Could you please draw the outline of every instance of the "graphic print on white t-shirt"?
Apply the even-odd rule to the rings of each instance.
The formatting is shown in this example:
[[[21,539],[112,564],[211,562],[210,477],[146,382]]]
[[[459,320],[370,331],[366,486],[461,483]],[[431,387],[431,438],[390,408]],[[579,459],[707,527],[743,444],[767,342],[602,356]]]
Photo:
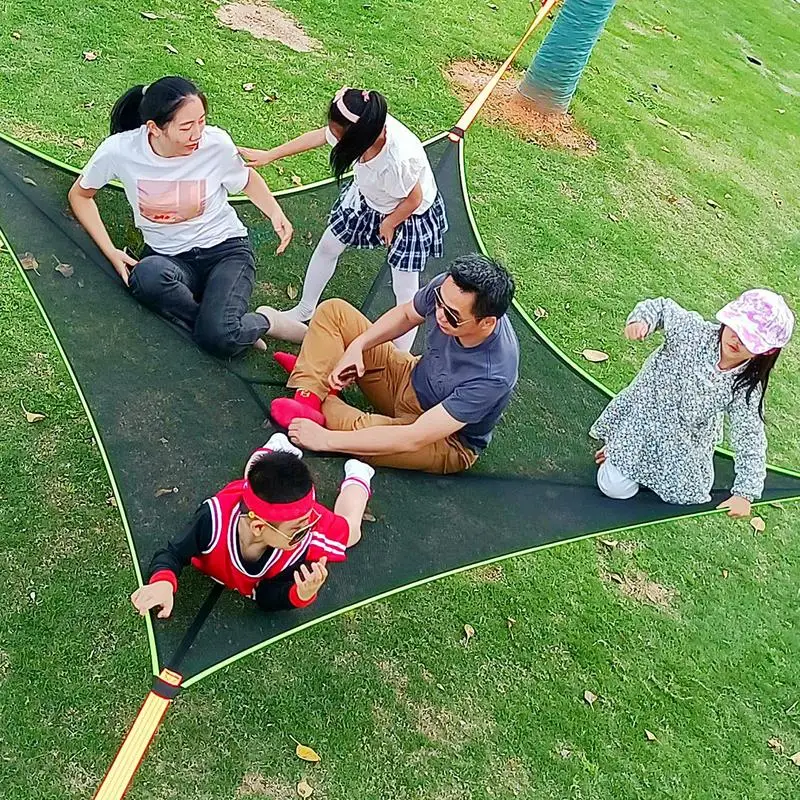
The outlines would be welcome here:
[[[162,224],[174,224],[188,221],[203,214],[206,206],[206,179],[176,181],[141,179],[137,181],[137,197],[139,213],[149,221]]]

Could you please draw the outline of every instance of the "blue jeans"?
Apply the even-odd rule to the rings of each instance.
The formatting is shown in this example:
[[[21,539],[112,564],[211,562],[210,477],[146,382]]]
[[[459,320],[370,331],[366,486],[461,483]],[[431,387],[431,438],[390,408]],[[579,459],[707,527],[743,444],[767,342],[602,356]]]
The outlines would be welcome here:
[[[269,323],[263,315],[247,311],[254,284],[255,270],[254,256],[247,237],[234,237],[209,248],[196,248],[171,256],[158,253],[146,246],[138,263],[131,272],[129,285],[132,295],[140,302],[176,324],[190,331],[195,342],[203,349],[220,358],[229,358],[248,350],[269,328]]]

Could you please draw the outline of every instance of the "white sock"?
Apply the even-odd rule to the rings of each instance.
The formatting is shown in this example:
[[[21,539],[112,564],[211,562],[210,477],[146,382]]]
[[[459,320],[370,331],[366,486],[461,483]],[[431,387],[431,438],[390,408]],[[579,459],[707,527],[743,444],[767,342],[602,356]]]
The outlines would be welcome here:
[[[349,459],[345,464],[345,477],[340,488],[344,487],[351,484],[356,484],[360,486],[367,492],[368,496],[371,495],[371,480],[375,473],[375,471],[372,467],[365,463],[356,459]]]
[[[333,234],[330,228],[326,228],[310,259],[304,281],[302,296],[297,306],[283,313],[289,318],[301,322],[306,322],[311,318],[325,288],[336,270],[338,259],[346,248]]]
[[[411,301],[415,295],[419,288],[419,272],[403,271],[392,269],[392,285],[396,300],[398,306]],[[410,351],[416,336],[417,328],[415,328],[394,340],[395,346],[400,350],[406,352]]]

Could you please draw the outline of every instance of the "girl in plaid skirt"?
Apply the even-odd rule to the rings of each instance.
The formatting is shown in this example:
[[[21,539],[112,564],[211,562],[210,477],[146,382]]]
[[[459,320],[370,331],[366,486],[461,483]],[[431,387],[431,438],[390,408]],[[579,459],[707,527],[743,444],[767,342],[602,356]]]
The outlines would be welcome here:
[[[366,248],[387,247],[397,305],[411,301],[419,286],[419,277],[429,257],[440,258],[443,253],[443,236],[448,227],[444,205],[422,143],[408,128],[388,114],[386,99],[378,92],[342,87],[329,106],[327,126],[304,134],[276,148],[266,151],[240,148],[248,166],[261,166],[282,158],[328,144],[332,147],[330,159],[332,169],[338,180],[352,167],[355,178],[344,186],[330,214],[329,223],[310,260],[299,305],[283,314],[292,319],[305,322],[311,317],[325,287],[335,272],[339,257],[347,247]],[[394,342],[400,348],[408,351],[414,341],[414,330]]]

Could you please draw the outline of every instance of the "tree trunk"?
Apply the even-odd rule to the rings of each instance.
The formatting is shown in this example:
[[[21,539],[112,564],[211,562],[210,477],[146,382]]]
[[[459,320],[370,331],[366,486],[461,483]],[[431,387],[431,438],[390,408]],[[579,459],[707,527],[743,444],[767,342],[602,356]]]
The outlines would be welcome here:
[[[555,22],[538,51],[518,88],[521,94],[535,103],[543,113],[566,113],[593,49],[617,0],[564,0]]]

